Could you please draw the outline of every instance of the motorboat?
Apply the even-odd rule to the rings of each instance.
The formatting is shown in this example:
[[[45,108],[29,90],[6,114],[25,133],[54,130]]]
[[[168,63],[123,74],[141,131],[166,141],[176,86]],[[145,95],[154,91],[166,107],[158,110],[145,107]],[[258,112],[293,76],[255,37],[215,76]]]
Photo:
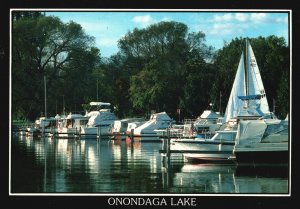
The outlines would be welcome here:
[[[165,112],[161,112],[159,113],[155,113],[150,116],[150,119],[143,124],[134,129],[134,136],[137,137],[154,137],[158,136],[156,131],[168,129],[166,128],[170,127],[170,125],[175,123],[175,121],[169,117],[167,113]]]
[[[201,137],[210,138],[214,135],[216,131],[220,129],[222,122],[223,117],[220,116],[220,113],[212,111],[213,110],[204,110],[202,114],[195,120],[192,120],[188,119],[184,121],[182,136],[184,137],[188,137],[192,138],[193,137]]]
[[[268,119],[261,120],[255,120],[241,121],[239,125],[236,141],[233,152],[235,153],[237,163],[241,164],[245,163],[256,164],[266,163],[267,164],[271,163],[282,164],[287,164],[289,161],[289,129],[288,120]]]
[[[126,119],[116,120],[115,120],[111,128],[110,133],[111,133],[113,137],[115,137],[120,138],[117,136],[123,135],[124,137],[126,133],[127,135],[127,132],[129,124],[136,124],[144,122],[146,120],[143,118],[124,118]],[[131,126],[130,128],[129,126],[129,130],[133,129],[135,128]],[[130,131],[129,132],[130,134]]]
[[[54,117],[46,117],[42,116],[35,120],[34,125],[31,127],[27,127],[25,131],[27,136],[53,136],[53,134],[57,132],[58,125],[58,121],[60,117],[61,116],[57,115]]]
[[[129,122],[127,126],[126,134],[128,135],[129,133],[130,135],[133,130],[134,132],[134,129],[144,124],[146,122],[145,120],[143,121],[137,121]]]
[[[235,140],[237,132],[236,130],[228,130],[224,131],[216,131],[214,136],[210,139],[200,138],[183,138],[171,139],[170,145],[170,149],[182,152],[184,157],[188,161],[198,161],[209,162],[207,161],[214,162],[227,161],[234,160],[233,153],[233,148],[235,144]]]
[[[110,131],[113,124],[118,118],[111,110],[111,104],[106,102],[90,102],[91,110],[86,112],[85,116],[89,118],[87,123],[86,126],[85,126],[80,129],[80,133],[81,137],[91,137],[102,136],[106,136],[110,135]]]
[[[75,136],[75,135],[79,135],[81,129],[85,127],[89,119],[89,117],[79,114],[69,113],[66,117],[62,117],[57,119],[58,123],[58,127],[56,133],[57,137],[62,138],[76,137]]]

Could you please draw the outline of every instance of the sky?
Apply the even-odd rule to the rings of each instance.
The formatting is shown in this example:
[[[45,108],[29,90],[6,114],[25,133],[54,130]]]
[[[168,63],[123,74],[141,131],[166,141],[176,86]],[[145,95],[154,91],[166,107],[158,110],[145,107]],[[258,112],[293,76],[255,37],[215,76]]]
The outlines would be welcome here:
[[[260,11],[217,11],[213,10],[201,11],[182,11],[178,10],[166,11],[157,10],[157,11],[150,10],[136,11],[124,11],[120,10],[116,11],[67,11],[52,11],[46,12],[46,16],[56,16],[60,18],[63,23],[67,23],[71,20],[81,25],[86,33],[91,36],[95,37],[96,47],[100,48],[101,57],[109,57],[119,51],[117,44],[120,39],[126,34],[136,28],[141,29],[162,21],[174,21],[183,23],[188,26],[188,32],[197,32],[201,31],[205,33],[206,37],[206,45],[213,46],[216,50],[224,47],[224,41],[229,42],[235,38],[244,37],[255,38],[260,36],[265,37],[272,35],[284,37],[287,43],[289,42],[289,18],[288,11],[274,11],[270,10]]]

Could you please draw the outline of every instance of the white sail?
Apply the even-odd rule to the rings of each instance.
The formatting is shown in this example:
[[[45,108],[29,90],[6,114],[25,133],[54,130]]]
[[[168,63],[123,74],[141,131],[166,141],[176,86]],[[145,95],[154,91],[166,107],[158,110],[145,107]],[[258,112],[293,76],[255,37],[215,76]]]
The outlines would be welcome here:
[[[261,95],[261,99],[260,100],[256,100],[256,104],[261,106],[259,108],[262,113],[265,114],[269,113],[269,107],[265,91],[261,77],[254,53],[250,44],[248,40],[247,42],[247,50],[248,48],[247,56],[248,78],[247,80],[248,84],[248,95]]]
[[[226,109],[226,111],[224,117],[223,122],[227,122],[231,119],[237,116],[238,113],[240,109],[244,106],[244,102],[242,100],[238,99],[238,96],[244,96],[246,95],[245,76],[244,59],[243,52],[242,54],[239,63],[235,78],[230,95]]]

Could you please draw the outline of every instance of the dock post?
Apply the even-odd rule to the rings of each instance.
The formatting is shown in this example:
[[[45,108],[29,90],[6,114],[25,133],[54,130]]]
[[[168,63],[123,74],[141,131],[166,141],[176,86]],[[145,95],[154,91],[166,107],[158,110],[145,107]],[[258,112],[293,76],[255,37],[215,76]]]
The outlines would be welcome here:
[[[79,140],[81,137],[81,125],[79,128]]]
[[[169,168],[170,160],[170,130],[171,129],[167,128],[167,165]]]
[[[51,126],[50,133],[51,138],[55,137],[54,136],[54,127]]]
[[[97,139],[101,139],[101,127],[99,125],[97,128]]]
[[[170,182],[170,176],[169,178],[170,172],[170,156],[169,145],[169,138],[167,137],[168,135],[168,129],[167,131],[167,135],[164,135],[163,138],[163,144],[162,146],[164,153],[162,153],[162,175],[163,187],[167,189],[169,188]]]
[[[131,129],[130,134],[130,140],[131,150],[133,150],[134,138],[134,129]]]
[[[163,155],[162,160],[163,165],[165,169],[168,169],[170,164],[170,131],[168,127],[166,130],[167,131],[165,136],[163,136],[163,139],[162,150],[165,152],[161,155]]]
[[[162,149],[163,151],[166,150],[166,139],[163,134],[162,139]]]
[[[42,131],[42,135],[44,138],[45,134],[45,126],[43,124]]]
[[[130,136],[131,143],[133,143],[134,137],[134,129],[131,129]]]
[[[78,135],[78,131],[76,126],[75,128],[75,135],[74,133],[75,139],[76,139]]]

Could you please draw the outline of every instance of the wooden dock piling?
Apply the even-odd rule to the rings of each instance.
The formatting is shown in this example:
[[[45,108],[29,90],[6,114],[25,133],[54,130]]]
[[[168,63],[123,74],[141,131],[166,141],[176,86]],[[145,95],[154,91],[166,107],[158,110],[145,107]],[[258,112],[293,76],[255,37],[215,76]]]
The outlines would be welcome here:
[[[134,139],[134,129],[131,129],[130,134],[130,139],[132,143]]]
[[[163,142],[162,147],[162,152],[160,152],[162,155],[162,162],[164,167],[167,168],[169,167],[170,163],[170,152],[171,154],[170,145],[170,139],[171,141],[170,134],[170,130],[171,129],[167,128],[167,136],[162,138],[164,139],[161,141]]]
[[[101,140],[101,127],[99,125],[97,128],[97,140]]]

